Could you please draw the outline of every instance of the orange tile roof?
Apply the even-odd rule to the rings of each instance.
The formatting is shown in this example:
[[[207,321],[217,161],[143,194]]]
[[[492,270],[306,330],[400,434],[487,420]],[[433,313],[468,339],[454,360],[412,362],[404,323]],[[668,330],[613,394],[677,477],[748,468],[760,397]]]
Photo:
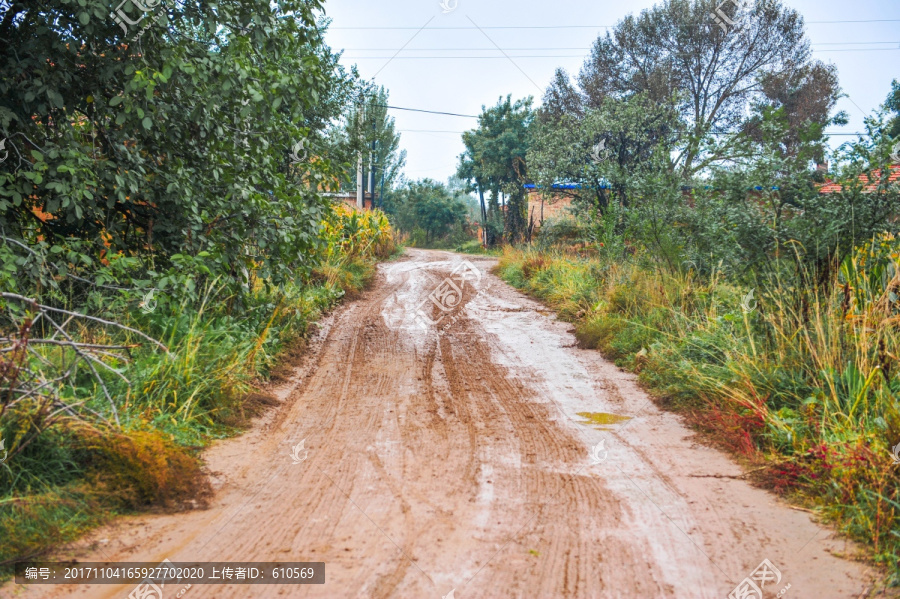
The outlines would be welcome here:
[[[819,193],[839,193],[843,189],[842,185],[829,181],[819,188]],[[889,183],[896,183],[900,184],[900,164],[890,166],[891,172],[889,179]],[[877,188],[879,183],[869,183],[869,177],[864,174],[859,177],[860,182],[866,184],[863,191],[866,192],[874,192]],[[876,179],[880,181],[882,174],[881,168],[872,172]]]

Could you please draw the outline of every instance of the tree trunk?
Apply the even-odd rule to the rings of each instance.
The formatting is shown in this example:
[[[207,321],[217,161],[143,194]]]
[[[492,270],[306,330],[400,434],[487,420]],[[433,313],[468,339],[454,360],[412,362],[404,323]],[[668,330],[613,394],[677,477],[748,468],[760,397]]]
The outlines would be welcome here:
[[[482,221],[482,242],[484,247],[488,247],[487,228],[487,209],[485,203],[483,186],[478,181],[478,190],[480,202]]]
[[[506,238],[509,243],[516,243],[521,242],[527,233],[527,205],[526,194],[524,188],[520,186],[516,186],[506,198],[507,199],[505,224],[506,234]]]
[[[364,205],[364,193],[363,170],[363,156],[362,152],[359,152],[357,166],[357,208],[363,209]]]

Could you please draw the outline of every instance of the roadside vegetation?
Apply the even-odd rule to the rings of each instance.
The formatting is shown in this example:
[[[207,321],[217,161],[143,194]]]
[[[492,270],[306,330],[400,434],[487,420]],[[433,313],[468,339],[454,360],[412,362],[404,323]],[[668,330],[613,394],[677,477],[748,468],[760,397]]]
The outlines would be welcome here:
[[[372,107],[387,96],[343,69],[322,39],[321,3],[315,0],[235,1],[162,5],[143,15],[135,3],[123,3],[117,20],[104,0],[13,2],[0,20],[0,142],[0,468],[0,570],[8,574],[11,563],[54,549],[115,514],[150,509],[184,509],[203,505],[210,492],[197,452],[213,440],[236,434],[273,401],[263,390],[285,351],[301,349],[313,323],[340,299],[361,289],[373,274],[375,262],[396,252],[394,233],[384,212],[335,206],[324,192],[336,192],[375,143],[381,167],[402,164],[391,129],[367,126],[379,117]],[[345,134],[362,128],[382,135],[377,139]]]
[[[439,249],[454,249],[473,240],[475,229],[470,207],[471,198],[466,195],[458,180],[451,179],[449,185],[428,179],[416,181],[406,181],[385,198],[385,209],[405,243],[412,247],[421,247]]]
[[[576,335],[583,347],[597,348],[619,365],[637,372],[642,383],[664,400],[665,405],[686,415],[693,425],[709,433],[716,442],[746,459],[756,469],[754,479],[829,518],[850,536],[871,546],[876,560],[892,571],[892,581],[897,582],[900,483],[891,447],[900,442],[900,384],[896,353],[900,340],[896,325],[895,289],[900,242],[890,234],[857,251],[826,284],[800,292],[791,282],[774,280],[763,290],[736,283],[720,271],[707,278],[692,270],[668,271],[637,259],[627,261],[578,256],[561,249],[545,251],[506,248],[499,264],[504,280],[547,302],[576,326]]]
[[[238,434],[250,420],[275,403],[263,388],[285,351],[300,351],[313,323],[346,295],[360,291],[374,273],[374,260],[389,257],[394,251],[392,234],[384,214],[343,209],[325,220],[329,239],[323,261],[306,277],[298,277],[275,287],[258,278],[245,293],[236,296],[218,277],[197,276],[198,299],[194,301],[160,292],[152,296],[131,291],[91,292],[81,310],[93,304],[96,313],[162,341],[164,350],[129,332],[88,322],[66,329],[75,341],[130,349],[125,355],[103,359],[110,372],[99,375],[115,405],[117,422],[111,418],[109,402],[97,379],[82,371],[57,390],[51,401],[41,401],[42,392],[25,398],[22,392],[4,407],[2,431],[9,455],[0,472],[0,561],[7,572],[11,562],[56,548],[116,514],[145,510],[187,509],[203,506],[211,490],[196,454],[213,440]],[[6,381],[40,371],[43,380],[52,380],[76,360],[74,347],[51,347],[37,342],[34,333],[18,336],[20,360],[4,363]]]
[[[643,383],[717,442],[747,460],[755,480],[816,512],[871,549],[871,557],[885,568],[889,584],[900,584],[900,229],[900,85],[896,80],[883,107],[866,120],[866,132],[835,150],[829,150],[827,131],[847,121],[835,108],[841,93],[835,68],[812,58],[801,15],[778,1],[745,5],[730,18],[741,25],[724,30],[709,21],[708,6],[696,0],[670,0],[627,18],[598,39],[576,78],[559,70],[538,109],[506,99],[484,110],[478,128],[467,134],[458,172],[476,192],[489,195],[484,213],[489,245],[504,247],[498,271],[505,280],[547,302],[575,326],[579,341],[638,373]],[[521,194],[535,188],[529,201],[566,202],[567,211],[546,221],[534,220]]]

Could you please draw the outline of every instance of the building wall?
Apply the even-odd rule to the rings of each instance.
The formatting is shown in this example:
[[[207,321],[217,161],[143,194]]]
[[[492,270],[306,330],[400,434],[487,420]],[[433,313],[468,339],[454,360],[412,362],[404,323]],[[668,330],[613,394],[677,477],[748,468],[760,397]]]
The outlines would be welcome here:
[[[571,205],[572,199],[566,196],[557,196],[550,200],[546,199],[543,200],[543,220],[560,217],[568,213],[568,209]],[[527,198],[528,204],[528,214],[531,219],[533,209],[533,218],[538,227],[540,226],[542,210],[542,202],[541,193],[534,191],[530,191]]]
[[[339,194],[328,194],[332,201],[336,203],[341,202],[355,209],[357,205],[357,200],[356,191],[351,192],[343,192]],[[366,209],[371,209],[372,205],[372,197],[370,193],[366,193],[364,196],[364,205]]]

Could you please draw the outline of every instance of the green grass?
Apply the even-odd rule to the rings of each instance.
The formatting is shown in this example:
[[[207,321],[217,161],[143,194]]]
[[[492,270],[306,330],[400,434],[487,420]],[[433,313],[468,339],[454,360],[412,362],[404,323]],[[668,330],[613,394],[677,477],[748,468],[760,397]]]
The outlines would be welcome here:
[[[71,418],[63,419],[35,437],[22,452],[0,466],[0,574],[10,575],[12,562],[57,548],[117,514],[155,509],[174,510],[203,503],[211,491],[197,459],[198,450],[215,440],[238,434],[261,409],[257,385],[269,375],[284,350],[308,334],[309,326],[342,298],[360,291],[374,274],[374,258],[351,258],[318,268],[310,284],[294,283],[275,290],[260,284],[238,306],[213,285],[205,290],[204,300],[197,305],[160,303],[149,315],[133,308],[118,315],[120,320],[163,341],[171,354],[144,346],[131,352],[131,364],[111,364],[125,369],[131,385],[114,376],[103,376],[118,407],[121,429]],[[88,408],[107,414],[109,405],[94,381],[87,377],[75,392]],[[4,416],[3,439],[12,439],[30,423],[27,406]],[[136,340],[125,334],[112,338],[101,330],[86,330],[81,333],[96,343],[112,342],[130,344]],[[46,360],[59,359],[51,348],[41,350]]]
[[[900,441],[900,381],[898,315],[885,307],[890,286],[867,272],[861,257],[846,286],[836,279],[818,289],[805,290],[777,281],[754,293],[759,305],[746,314],[740,304],[747,291],[717,275],[701,280],[693,271],[674,273],[644,265],[560,253],[505,249],[497,270],[506,281],[549,303],[565,319],[574,323],[582,345],[598,349],[619,365],[639,373],[642,383],[721,445],[761,468],[758,482],[828,518],[847,534],[870,547],[872,560],[886,567],[888,583],[900,584],[900,469],[892,464],[891,447]]]
[[[3,540],[5,559],[28,559],[41,554],[48,548],[57,547],[76,538],[88,530],[102,523],[109,515],[108,510],[98,509],[99,504],[86,488],[62,487],[55,490],[19,496],[8,496],[0,501],[0,536]],[[4,576],[10,576],[12,569],[8,565],[3,568]]]
[[[500,255],[500,249],[490,249],[486,250],[483,246],[480,240],[471,240],[464,243],[456,245],[453,249],[454,252],[475,255]]]

